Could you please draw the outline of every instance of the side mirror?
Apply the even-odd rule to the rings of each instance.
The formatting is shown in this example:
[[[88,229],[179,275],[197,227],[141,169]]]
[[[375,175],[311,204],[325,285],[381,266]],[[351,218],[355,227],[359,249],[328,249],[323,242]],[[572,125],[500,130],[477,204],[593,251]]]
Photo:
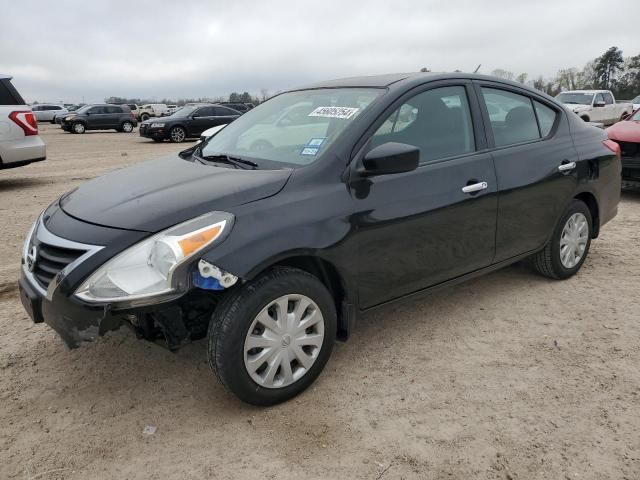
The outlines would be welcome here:
[[[595,107],[602,108],[600,107],[605,107],[605,102],[595,102],[593,106]]]
[[[408,172],[416,169],[419,165],[420,153],[420,148],[411,145],[400,143],[389,142],[374,148],[365,155],[362,161],[363,169],[359,169],[359,173],[364,176],[372,176]]]

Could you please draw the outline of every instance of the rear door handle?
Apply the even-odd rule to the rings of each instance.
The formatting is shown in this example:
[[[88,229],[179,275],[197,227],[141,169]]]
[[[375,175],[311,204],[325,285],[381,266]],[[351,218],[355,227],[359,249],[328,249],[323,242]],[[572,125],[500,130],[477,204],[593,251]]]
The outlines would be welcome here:
[[[472,193],[480,191],[488,188],[488,183],[486,182],[481,182],[473,184],[462,187],[462,192],[467,193]]]
[[[558,170],[561,172],[566,172],[572,170],[576,168],[576,162],[570,162],[568,163],[564,163],[558,166]]]

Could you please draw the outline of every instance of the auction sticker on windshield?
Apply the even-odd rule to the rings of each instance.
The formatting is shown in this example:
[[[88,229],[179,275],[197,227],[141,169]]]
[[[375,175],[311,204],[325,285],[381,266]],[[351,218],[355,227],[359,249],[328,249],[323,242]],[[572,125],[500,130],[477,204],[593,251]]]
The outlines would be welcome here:
[[[350,118],[359,111],[359,108],[353,107],[340,107],[326,106],[322,106],[315,109],[315,110],[308,114],[308,116],[313,117],[322,117],[335,118],[348,119]]]

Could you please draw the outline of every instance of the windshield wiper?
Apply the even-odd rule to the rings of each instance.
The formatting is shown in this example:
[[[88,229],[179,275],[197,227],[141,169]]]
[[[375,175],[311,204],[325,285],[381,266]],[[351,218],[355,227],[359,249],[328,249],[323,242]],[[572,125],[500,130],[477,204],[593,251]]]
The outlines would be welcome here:
[[[258,168],[259,165],[255,162],[245,159],[225,154],[206,155],[200,156],[195,154],[194,151],[194,156],[200,160],[218,162],[223,162],[227,163],[243,168],[251,167],[251,169]]]

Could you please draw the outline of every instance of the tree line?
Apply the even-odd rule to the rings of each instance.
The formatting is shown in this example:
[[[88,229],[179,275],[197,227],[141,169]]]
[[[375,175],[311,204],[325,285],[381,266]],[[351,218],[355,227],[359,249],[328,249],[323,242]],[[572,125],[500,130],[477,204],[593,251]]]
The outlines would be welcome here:
[[[491,75],[527,84],[552,96],[556,95],[562,91],[567,90],[596,89],[611,90],[617,99],[631,99],[640,94],[640,54],[625,57],[621,49],[613,45],[601,55],[590,61],[581,69],[573,67],[559,70],[557,74],[551,78],[538,77],[528,81],[528,73],[523,73],[516,75],[508,70],[498,69],[492,71]]]
[[[146,98],[130,98],[114,96],[108,97],[104,99],[104,103],[117,104],[135,104],[140,105],[157,103],[164,104],[182,106],[188,103],[203,103],[210,102],[212,103],[227,102],[251,103],[257,105],[270,97],[270,93],[266,89],[262,89],[259,95],[252,95],[247,92],[240,93],[238,92],[233,92],[226,96],[170,99],[172,98],[163,98],[159,100],[156,98],[152,99]]]

